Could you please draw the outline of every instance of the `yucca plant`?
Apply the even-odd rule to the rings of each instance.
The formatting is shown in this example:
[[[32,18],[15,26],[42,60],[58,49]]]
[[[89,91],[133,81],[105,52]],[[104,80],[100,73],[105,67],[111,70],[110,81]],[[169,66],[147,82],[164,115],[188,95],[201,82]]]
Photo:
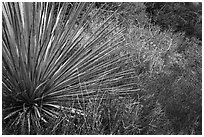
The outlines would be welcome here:
[[[43,125],[59,115],[59,109],[65,109],[77,114],[84,115],[83,108],[88,100],[92,95],[96,95],[100,96],[105,89],[111,89],[115,87],[121,88],[127,88],[133,83],[128,84],[118,84],[125,76],[133,73],[133,70],[125,70],[121,68],[126,65],[127,55],[120,55],[120,50],[124,41],[122,34],[124,29],[115,22],[115,17],[117,11],[107,16],[93,33],[87,37],[87,29],[89,22],[100,15],[101,10],[97,9],[95,13],[89,14],[94,7],[94,3],[3,3],[2,8],[3,12],[2,17],[2,75],[3,121],[4,129],[16,129],[13,134],[40,134]],[[63,105],[72,102],[78,102],[77,106],[68,107]],[[125,92],[129,91],[126,89]]]

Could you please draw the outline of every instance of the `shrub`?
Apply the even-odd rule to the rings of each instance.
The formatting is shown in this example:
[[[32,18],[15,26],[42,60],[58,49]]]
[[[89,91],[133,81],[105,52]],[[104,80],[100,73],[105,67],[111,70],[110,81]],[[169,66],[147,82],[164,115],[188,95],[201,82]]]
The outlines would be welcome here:
[[[185,38],[183,34],[177,34],[167,31],[162,32],[158,27],[153,26],[149,25],[149,26],[130,27],[129,34],[126,35],[126,39],[128,43],[126,48],[129,53],[133,55],[132,58],[132,62],[136,72],[139,75],[140,87],[143,87],[146,95],[153,96],[152,100],[158,101],[162,107],[165,115],[169,121],[171,129],[174,134],[201,134],[201,128],[202,102],[201,98],[202,94],[201,85],[202,81],[201,74],[202,74],[201,67],[202,65],[201,60],[202,56],[201,51],[201,43],[198,39],[192,38]]]
[[[109,12],[113,12],[117,11],[117,12],[120,16],[119,15],[118,20],[122,20],[125,19],[128,23],[136,25],[137,24],[146,24],[148,20],[148,17],[146,15],[146,7],[144,3],[142,2],[107,2],[105,7],[104,5],[103,7],[103,3],[99,2],[95,4],[98,5],[95,7],[101,7],[104,11]]]

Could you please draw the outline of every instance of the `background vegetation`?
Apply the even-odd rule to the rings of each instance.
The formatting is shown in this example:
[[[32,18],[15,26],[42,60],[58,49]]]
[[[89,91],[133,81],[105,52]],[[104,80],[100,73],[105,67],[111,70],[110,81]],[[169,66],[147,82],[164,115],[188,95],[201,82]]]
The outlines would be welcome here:
[[[149,3],[145,3],[146,7],[147,7],[146,12],[147,10],[148,15],[151,19],[151,22],[156,24],[160,26],[163,29],[171,28],[172,29],[176,32],[185,32],[187,37],[196,37],[200,39],[202,39],[202,3],[196,2],[174,2],[170,3],[158,2],[151,2]]]
[[[202,3],[127,3],[115,2],[113,3],[3,3],[2,51],[2,103],[3,117],[2,126],[3,134],[100,134],[143,135],[202,134],[202,10]]]

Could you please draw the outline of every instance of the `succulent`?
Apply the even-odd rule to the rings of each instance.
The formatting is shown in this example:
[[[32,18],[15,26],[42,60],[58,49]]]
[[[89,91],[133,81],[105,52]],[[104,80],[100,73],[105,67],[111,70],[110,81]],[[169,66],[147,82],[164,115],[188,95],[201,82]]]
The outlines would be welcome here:
[[[83,108],[88,100],[94,95],[102,95],[105,89],[113,88],[118,86],[117,82],[126,75],[131,73],[131,69],[129,72],[121,71],[121,63],[129,57],[125,56],[118,56],[124,40],[121,34],[125,29],[114,23],[117,12],[108,15],[97,27],[92,34],[87,34],[87,29],[91,21],[97,18],[101,11],[99,8],[92,15],[91,12],[95,3],[6,3],[2,5],[3,14],[2,45],[2,79],[3,117],[4,129],[9,129],[14,130],[15,134],[39,134],[45,124],[59,116],[59,110],[63,109],[79,115],[84,115]]]

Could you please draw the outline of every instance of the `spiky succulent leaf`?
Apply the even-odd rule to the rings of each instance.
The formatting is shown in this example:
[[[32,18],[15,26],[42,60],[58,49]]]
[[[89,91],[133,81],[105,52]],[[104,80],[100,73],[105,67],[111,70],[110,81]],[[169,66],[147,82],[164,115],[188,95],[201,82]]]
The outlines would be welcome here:
[[[83,113],[79,108],[67,108],[61,104],[69,102],[82,102],[85,104],[87,100],[91,98],[91,95],[103,95],[104,90],[111,89],[115,87],[127,88],[127,82],[119,85],[118,82],[121,82],[121,79],[126,77],[133,73],[133,70],[127,70],[123,69],[126,64],[125,61],[128,57],[128,55],[120,56],[120,52],[121,44],[125,44],[122,34],[124,28],[120,27],[115,22],[115,18],[116,12],[110,14],[105,20],[101,21],[99,26],[95,29],[93,33],[88,35],[86,30],[92,20],[96,19],[101,12],[98,8],[94,14],[90,14],[93,7],[94,3],[3,3],[2,8],[3,12],[2,16],[3,20],[2,34],[3,38],[2,47],[2,52],[3,106],[3,120],[14,125],[20,125],[22,133],[29,134],[34,134],[41,128],[42,122],[46,122],[51,118],[57,117],[58,113],[57,109],[65,108],[71,111]],[[123,94],[125,92],[121,90]]]

